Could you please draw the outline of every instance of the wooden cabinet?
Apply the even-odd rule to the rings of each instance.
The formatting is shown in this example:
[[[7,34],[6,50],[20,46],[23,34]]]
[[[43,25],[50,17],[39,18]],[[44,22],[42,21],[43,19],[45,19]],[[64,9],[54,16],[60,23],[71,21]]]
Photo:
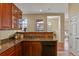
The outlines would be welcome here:
[[[32,49],[31,42],[24,42],[26,41],[22,42],[22,50],[23,48],[22,55],[25,56],[31,56],[32,54]]]
[[[40,42],[34,42],[30,41],[32,42],[28,41],[24,41],[23,43],[22,41],[23,49],[23,53],[21,53],[25,56],[40,56],[41,54],[41,47]]]
[[[42,56],[57,56],[57,41],[43,41],[42,43],[41,41],[42,49]]]
[[[43,41],[24,41],[22,44],[22,48],[23,46],[22,50],[23,48],[22,55],[25,56],[57,56],[57,41],[50,41],[52,42],[47,41],[41,42]]]
[[[19,43],[14,46],[1,53],[0,56],[21,56],[22,55],[21,51],[22,53],[21,48],[21,43]]]
[[[22,19],[22,11],[13,4],[12,7],[12,28],[19,28],[18,21],[19,23],[19,19]]]
[[[18,20],[22,18],[22,14],[21,10],[17,7],[15,7],[17,6],[11,3],[0,3],[0,19],[1,23],[0,27],[2,27],[0,29],[19,29],[19,24],[18,23],[19,21]],[[17,13],[18,13],[18,14],[17,15]],[[17,16],[18,16],[18,17],[17,18]]]
[[[0,56],[15,56],[16,55],[15,51],[15,47],[14,46],[8,49],[2,53],[1,52]]]
[[[1,25],[2,13],[2,4],[0,4],[0,27],[1,29]]]
[[[12,19],[11,16],[12,15],[11,12],[12,8],[11,10],[11,4],[7,3],[3,3],[2,6],[2,16],[1,27],[4,29],[11,29],[12,20],[10,19]]]
[[[45,42],[39,41],[25,41],[21,42],[12,47],[8,49],[2,53],[1,52],[0,56],[57,56],[57,41],[47,42],[49,41],[43,41]]]
[[[19,44],[16,44],[15,49],[16,56],[21,56],[22,54],[21,47],[21,43],[17,43]]]
[[[42,50],[42,48],[40,47],[42,47],[40,42],[32,42],[32,56],[41,56]]]

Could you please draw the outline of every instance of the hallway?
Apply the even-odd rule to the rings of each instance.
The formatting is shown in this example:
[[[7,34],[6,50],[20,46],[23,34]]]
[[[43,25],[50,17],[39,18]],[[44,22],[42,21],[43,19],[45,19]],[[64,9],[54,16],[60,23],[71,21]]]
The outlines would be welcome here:
[[[71,52],[69,50],[69,43],[68,45],[69,42],[67,34],[65,36],[64,43],[60,43],[58,44],[58,48],[57,55],[60,56],[76,56]]]
[[[58,53],[57,51],[59,57],[60,56],[73,56],[73,54],[69,52],[69,48],[68,43],[69,42],[68,39],[69,39],[68,34],[66,31],[65,34],[64,43],[58,43]]]

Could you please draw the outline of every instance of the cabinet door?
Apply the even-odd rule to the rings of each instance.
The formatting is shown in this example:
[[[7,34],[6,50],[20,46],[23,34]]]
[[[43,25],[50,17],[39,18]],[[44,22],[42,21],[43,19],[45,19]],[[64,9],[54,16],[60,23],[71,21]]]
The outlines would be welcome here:
[[[2,4],[0,2],[0,28],[1,30],[1,25],[2,13]]]
[[[11,29],[12,23],[12,16],[11,18],[12,12],[12,8],[10,3],[3,3],[2,6],[2,19],[1,23],[3,24],[1,24],[3,29],[4,28],[7,29],[5,28],[10,29]]]
[[[32,42],[26,41],[28,42],[23,42],[23,55],[26,56],[41,56],[41,47],[40,42],[34,42],[30,41]]]
[[[17,6],[13,4],[12,7],[12,28],[16,28],[19,29],[19,19],[22,19],[22,12],[16,7]]]
[[[32,56],[41,56],[41,46],[40,42],[32,42]]]
[[[17,8],[13,3],[12,5],[12,28],[17,28],[16,24],[17,26],[17,22],[16,19],[17,21],[16,15],[17,11],[16,7]]]
[[[18,9],[16,10],[18,10],[16,14],[17,14],[16,18],[17,16],[17,20],[20,19],[22,19],[22,12]]]
[[[31,44],[26,44],[25,48],[26,47],[25,53],[26,51],[25,55],[28,56],[32,56],[32,48]]]
[[[20,9],[16,8],[17,12],[16,13],[16,27],[19,28],[19,20],[22,19],[22,11],[21,13]]]
[[[22,43],[23,47],[22,45],[23,49],[22,54],[24,56],[32,56],[32,47],[31,42],[24,42]]]
[[[21,56],[22,52],[21,54],[21,43],[18,43],[16,46],[16,50],[15,48],[16,52],[16,56]]]

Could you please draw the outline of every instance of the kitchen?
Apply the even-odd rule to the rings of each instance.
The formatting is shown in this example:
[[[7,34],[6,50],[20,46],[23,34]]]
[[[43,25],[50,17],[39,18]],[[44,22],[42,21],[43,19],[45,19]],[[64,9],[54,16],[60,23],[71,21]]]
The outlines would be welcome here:
[[[44,11],[41,9],[39,9],[40,12],[38,13],[34,13],[31,11],[30,10],[29,5],[32,8],[30,5],[31,4],[23,4],[19,3],[21,4],[15,3],[16,4],[12,3],[0,3],[0,56],[57,56],[58,45],[57,45],[59,41],[60,46],[63,46],[58,50],[64,50],[64,46],[63,48],[64,42],[63,44],[64,40],[64,34],[63,36],[64,32],[64,13],[54,12],[56,13],[47,12],[43,12],[45,13],[41,12]],[[57,18],[57,22],[54,21],[50,21],[48,22],[49,24],[49,26],[47,25],[47,16],[50,20],[51,18],[56,20]],[[51,30],[49,29],[52,29],[52,27],[51,28],[50,25],[53,23],[57,23],[58,24],[54,24],[55,26],[53,28],[55,29]],[[51,4],[46,4],[49,6],[45,9],[44,10],[45,11],[49,11],[52,9],[48,8],[50,5]],[[29,6],[27,8],[23,9],[21,7],[27,6],[25,5]],[[43,5],[44,4],[36,4],[39,6],[39,5]],[[24,14],[25,11],[28,14]],[[66,4],[64,4],[62,5],[66,6]],[[61,6],[62,4],[57,4],[60,5]],[[41,8],[45,7],[44,5],[43,7]],[[60,18],[62,20],[59,20]],[[56,29],[57,31],[57,32],[55,31]],[[56,4],[52,4],[55,5],[56,5]],[[39,7],[37,7],[37,8],[38,9]],[[33,5],[32,3],[31,5]],[[29,11],[29,15],[28,13]],[[53,22],[51,23],[49,22],[51,22]],[[59,24],[58,22],[59,21]],[[58,39],[60,40],[57,40]]]

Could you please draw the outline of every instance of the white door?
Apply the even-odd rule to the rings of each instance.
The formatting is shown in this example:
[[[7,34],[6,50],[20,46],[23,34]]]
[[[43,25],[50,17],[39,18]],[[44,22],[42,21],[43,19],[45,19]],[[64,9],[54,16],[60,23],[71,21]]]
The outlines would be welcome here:
[[[70,44],[70,51],[71,49],[73,53],[76,53],[74,54],[79,56],[79,15],[77,13],[77,15],[71,18],[70,25],[70,42],[69,40]]]
[[[76,52],[78,56],[79,54],[79,15],[77,15],[77,31],[76,42]]]
[[[76,53],[76,43],[77,31],[77,17],[75,16],[71,18],[70,23],[70,41],[69,39],[70,50],[74,53]]]

